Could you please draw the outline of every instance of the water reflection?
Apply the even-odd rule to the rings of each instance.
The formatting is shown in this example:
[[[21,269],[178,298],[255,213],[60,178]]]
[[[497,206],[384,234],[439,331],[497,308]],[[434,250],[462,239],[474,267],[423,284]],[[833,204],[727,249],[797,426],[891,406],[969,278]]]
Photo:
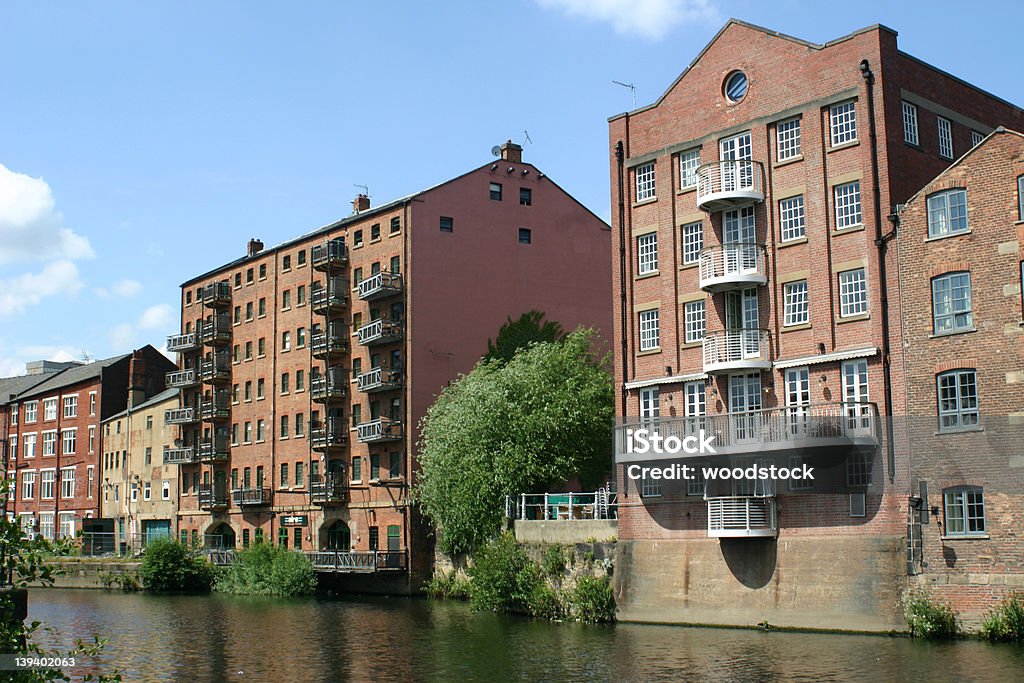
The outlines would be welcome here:
[[[602,681],[677,681],[688,680],[742,682],[797,681],[1020,680],[1024,665],[1024,646],[990,646],[976,641],[932,645],[899,638],[780,633],[622,624],[613,627],[555,624],[470,612],[464,604],[401,599],[287,600],[219,596],[155,596],[88,591],[50,589],[30,593],[30,618],[44,621],[52,630],[39,638],[48,645],[68,649],[75,638],[103,634],[111,642],[95,663],[99,668],[121,667],[127,681],[188,681],[194,683],[229,681]]]

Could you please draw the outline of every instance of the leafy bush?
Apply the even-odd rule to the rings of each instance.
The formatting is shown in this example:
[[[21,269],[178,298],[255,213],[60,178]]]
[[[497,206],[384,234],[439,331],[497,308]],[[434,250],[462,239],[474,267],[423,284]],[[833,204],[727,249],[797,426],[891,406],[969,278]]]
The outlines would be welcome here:
[[[616,608],[614,596],[608,577],[597,577],[584,575],[579,577],[575,587],[571,592],[568,599],[571,616],[578,621],[590,623],[614,622],[616,617]]]
[[[125,592],[131,592],[141,590],[142,586],[138,571],[128,571],[108,572],[104,571],[99,573],[98,579],[106,589],[110,590],[115,588],[119,588]]]
[[[1024,642],[1024,593],[1016,593],[1009,596],[985,618],[981,628],[981,632],[983,636],[993,642],[1002,641],[1011,641]]]
[[[470,599],[470,581],[455,571],[448,573],[439,572],[434,574],[424,587],[428,597],[439,599]]]
[[[512,533],[506,532],[479,549],[475,555],[475,562],[469,570],[471,599],[474,609],[516,613],[529,613],[530,598],[536,586],[542,580],[539,567],[529,560],[524,550],[518,546]]]
[[[547,576],[554,577],[560,577],[565,571],[567,563],[563,546],[557,543],[549,546],[543,558],[541,566]]]
[[[554,589],[545,581],[541,579],[534,586],[529,596],[527,605],[529,613],[535,617],[556,620],[565,617],[565,606],[560,592]]]
[[[166,539],[158,539],[148,543],[139,573],[143,586],[147,591],[158,592],[205,592],[210,590],[214,577],[214,568],[204,559],[195,555],[184,545],[174,540]]]
[[[298,596],[311,594],[316,588],[316,574],[308,558],[300,553],[267,543],[257,543],[235,554],[234,562],[218,574],[215,586],[216,591],[238,594],[257,595]]]
[[[916,637],[928,639],[949,639],[957,636],[958,628],[956,613],[948,604],[943,604],[932,600],[922,593],[908,593],[903,599],[903,609],[904,617],[909,625],[912,637]]]

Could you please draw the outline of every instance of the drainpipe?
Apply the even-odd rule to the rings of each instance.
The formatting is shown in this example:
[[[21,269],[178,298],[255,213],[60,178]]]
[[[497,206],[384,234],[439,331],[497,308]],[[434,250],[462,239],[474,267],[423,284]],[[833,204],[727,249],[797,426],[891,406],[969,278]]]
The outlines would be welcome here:
[[[621,413],[624,418],[627,412],[627,394],[626,385],[628,378],[627,299],[626,274],[626,250],[624,184],[624,148],[622,140],[616,143],[615,153],[617,174],[619,237],[620,241],[619,254],[620,298],[620,343],[621,347],[622,369]]]
[[[860,70],[867,87],[867,98],[871,155],[875,233],[874,243],[878,251],[878,272],[881,314],[883,371],[884,379],[885,424],[889,482],[893,484],[895,476],[895,463],[893,419],[893,403],[891,383],[891,367],[888,294],[886,268],[887,242],[895,237],[898,221],[894,221],[894,229],[886,235],[882,235],[881,195],[880,190],[877,134],[874,101],[874,87],[875,79],[868,60],[864,59],[860,64]]]

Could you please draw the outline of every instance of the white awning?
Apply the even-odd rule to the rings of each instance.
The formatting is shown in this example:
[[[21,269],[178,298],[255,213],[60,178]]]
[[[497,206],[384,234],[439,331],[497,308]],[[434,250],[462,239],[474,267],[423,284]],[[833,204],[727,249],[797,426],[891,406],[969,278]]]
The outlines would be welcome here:
[[[837,351],[831,353],[821,354],[777,361],[773,364],[776,369],[785,369],[795,367],[833,362],[874,356],[879,353],[878,347],[865,347],[865,348]]]
[[[708,378],[705,373],[692,373],[688,374],[660,377],[649,379],[635,380],[631,382],[627,382],[624,386],[625,390],[629,390],[665,384],[669,384],[700,380]]]

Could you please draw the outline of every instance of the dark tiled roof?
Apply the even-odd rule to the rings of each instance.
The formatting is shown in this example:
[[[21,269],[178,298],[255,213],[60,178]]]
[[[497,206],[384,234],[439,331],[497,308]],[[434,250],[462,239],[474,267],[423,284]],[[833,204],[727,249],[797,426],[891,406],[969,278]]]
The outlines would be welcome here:
[[[140,410],[178,396],[180,390],[176,388],[171,388],[157,394],[144,401],[144,402],[132,408],[132,412],[136,412]],[[125,417],[129,411],[125,410],[104,419],[104,422],[114,419]]]
[[[45,373],[47,374],[17,376],[17,377],[0,378],[0,405],[5,405],[9,403],[12,395],[18,395],[31,389],[35,386],[51,378],[54,373]]]
[[[125,359],[130,358],[131,354],[123,354],[117,356],[87,364],[73,367],[47,375],[45,381],[22,391],[18,398],[20,400],[61,388],[81,383],[99,377],[103,369]]]

